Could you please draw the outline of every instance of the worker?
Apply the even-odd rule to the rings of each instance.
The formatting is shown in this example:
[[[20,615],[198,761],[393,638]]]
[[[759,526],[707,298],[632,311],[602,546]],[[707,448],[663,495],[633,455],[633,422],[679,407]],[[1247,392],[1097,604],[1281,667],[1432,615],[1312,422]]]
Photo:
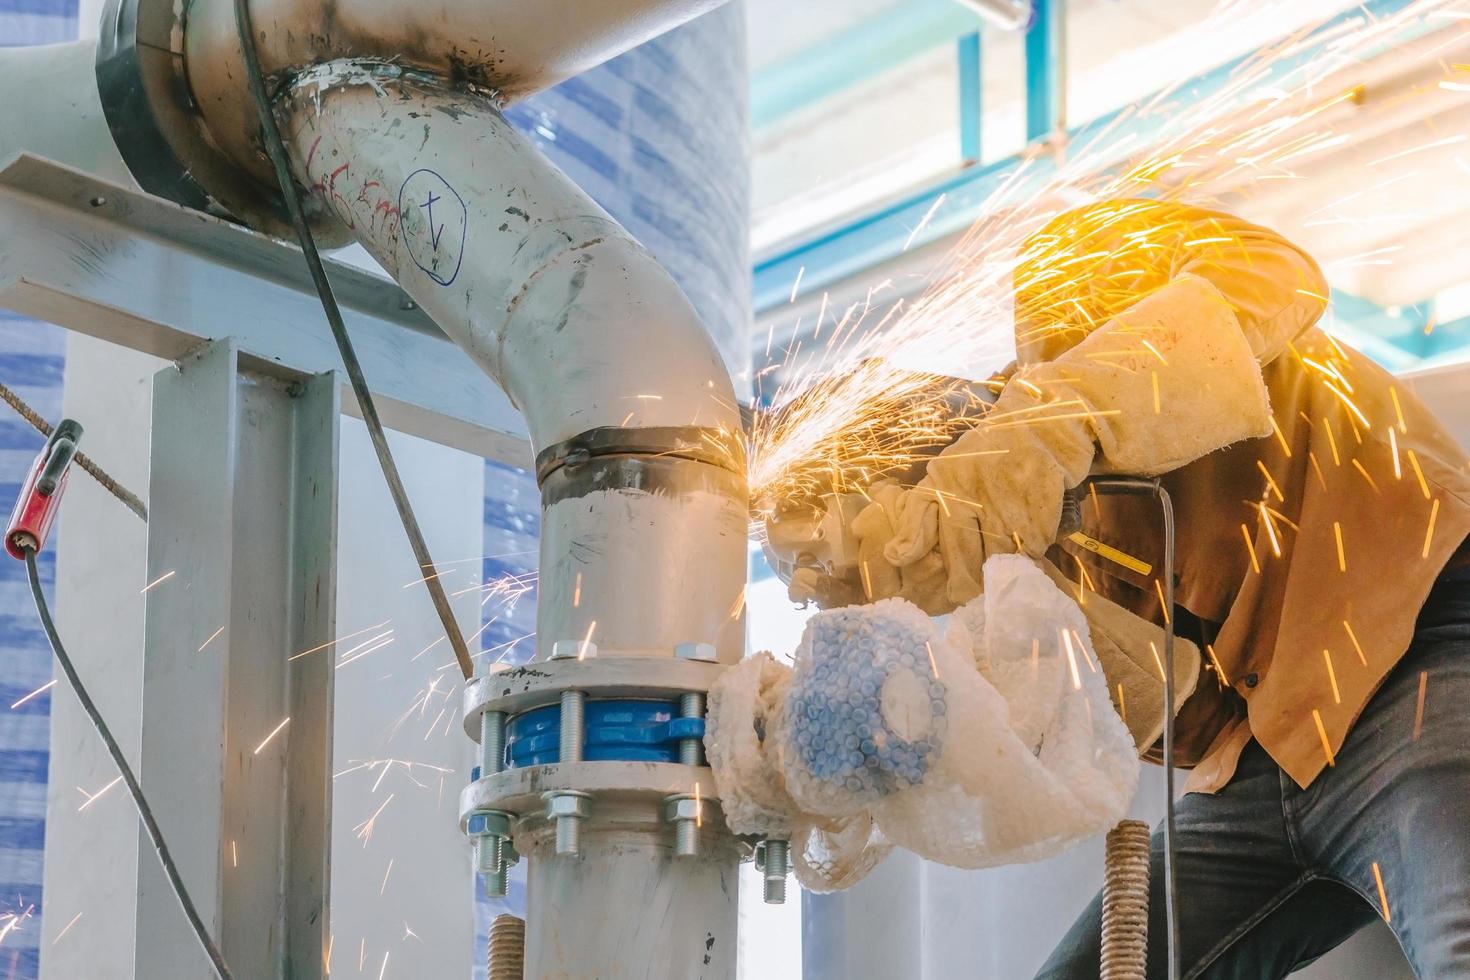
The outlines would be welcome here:
[[[1277,234],[1225,213],[1172,203],[1124,199],[1066,212],[1028,240],[1015,269],[1017,363],[992,409],[936,457],[912,488],[880,487],[853,526],[864,562],[861,599],[902,595],[934,614],[979,596],[985,557],[1006,552],[1049,558],[1083,589],[1196,641],[1204,675],[1178,713],[1174,763],[1192,769],[1177,811],[1179,954],[1183,977],[1284,978],[1378,917],[1389,924],[1419,977],[1470,977],[1470,696],[1470,482],[1464,452],[1408,387],[1318,328],[1329,288],[1314,260]],[[1153,497],[1081,494],[1081,528],[1056,544],[1065,493],[1099,472],[1160,477],[1178,515],[1174,607],[1163,608],[1161,520]],[[1102,896],[1086,909],[1038,975],[1051,980],[1098,977]],[[1153,833],[1148,977],[1166,976],[1161,833]],[[795,596],[848,593],[809,570],[792,583]]]

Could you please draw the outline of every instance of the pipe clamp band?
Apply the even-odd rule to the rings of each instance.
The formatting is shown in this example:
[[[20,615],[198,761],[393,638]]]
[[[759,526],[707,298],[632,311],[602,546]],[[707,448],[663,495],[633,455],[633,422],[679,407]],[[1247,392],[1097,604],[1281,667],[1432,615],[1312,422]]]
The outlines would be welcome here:
[[[563,466],[579,464],[604,456],[638,456],[697,461],[725,469],[744,477],[746,461],[743,435],[711,427],[684,426],[635,428],[601,427],[589,430],[541,451],[536,458],[537,482],[544,485],[548,477]]]

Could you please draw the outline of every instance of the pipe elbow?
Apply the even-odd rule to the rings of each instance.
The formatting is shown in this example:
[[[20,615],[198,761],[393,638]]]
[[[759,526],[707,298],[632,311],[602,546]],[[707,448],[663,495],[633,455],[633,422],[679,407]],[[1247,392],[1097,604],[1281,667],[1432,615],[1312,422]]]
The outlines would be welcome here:
[[[596,428],[702,427],[737,435],[742,427],[729,373],[690,303],[660,264],[503,118],[488,99],[403,78],[388,80],[325,67],[295,87],[285,112],[297,175],[442,328],[504,388],[526,417],[534,448],[540,450]]]

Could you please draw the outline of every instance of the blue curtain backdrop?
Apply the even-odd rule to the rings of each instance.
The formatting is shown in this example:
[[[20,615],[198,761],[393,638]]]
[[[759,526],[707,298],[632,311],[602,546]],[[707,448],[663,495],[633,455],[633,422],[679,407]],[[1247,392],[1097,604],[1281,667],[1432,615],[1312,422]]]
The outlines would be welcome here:
[[[0,979],[33,980],[38,974],[46,789],[49,754],[50,692],[24,698],[53,679],[51,653],[34,612],[22,564],[0,555],[0,938]],[[61,330],[0,310],[0,379],[45,416],[55,418],[61,409],[65,338]],[[0,0],[0,47],[53,43],[76,39],[77,0]],[[45,440],[7,407],[0,405],[0,509],[8,515],[27,470]],[[49,590],[54,577],[54,551],[41,558],[41,573]]]

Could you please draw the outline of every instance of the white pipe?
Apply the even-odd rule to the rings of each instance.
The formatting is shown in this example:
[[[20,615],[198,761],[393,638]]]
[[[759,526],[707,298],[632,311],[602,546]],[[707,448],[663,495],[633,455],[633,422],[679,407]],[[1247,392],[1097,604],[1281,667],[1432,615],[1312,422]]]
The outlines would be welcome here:
[[[396,70],[337,64],[322,67],[298,82],[286,107],[285,131],[300,182],[325,199],[368,250],[443,329],[501,384],[524,415],[536,451],[596,429],[698,428],[734,437],[741,428],[732,386],[720,356],[685,297],[653,257],[544,158],[482,97],[395,78]],[[557,641],[591,640],[602,653],[670,654],[679,642],[715,643],[723,661],[742,657],[747,504],[741,463],[732,456],[725,464],[644,459],[631,482],[591,464],[580,478],[563,471],[546,483],[537,646],[546,655]]]
[[[381,60],[433,74],[449,85],[492,93],[504,103],[518,100],[588,69],[721,5],[726,0],[412,0],[251,0],[251,13],[262,70],[268,74],[289,73],[337,59]],[[274,179],[258,149],[259,127],[242,81],[245,76],[231,0],[197,0],[189,5],[182,46],[192,100],[216,144],[269,186]]]
[[[0,49],[0,91],[10,95],[0,101],[0,165],[21,151],[43,157],[131,187],[135,183],[117,148],[102,109],[94,69],[96,42],[88,40],[52,45]]]
[[[597,427],[706,426],[739,432],[740,420],[727,370],[690,304],[660,264],[582,191],[550,163],[483,98],[398,80],[375,79],[353,67],[325,66],[296,85],[285,136],[295,151],[297,180],[324,198],[384,269],[503,387],[523,414],[536,452]]]

